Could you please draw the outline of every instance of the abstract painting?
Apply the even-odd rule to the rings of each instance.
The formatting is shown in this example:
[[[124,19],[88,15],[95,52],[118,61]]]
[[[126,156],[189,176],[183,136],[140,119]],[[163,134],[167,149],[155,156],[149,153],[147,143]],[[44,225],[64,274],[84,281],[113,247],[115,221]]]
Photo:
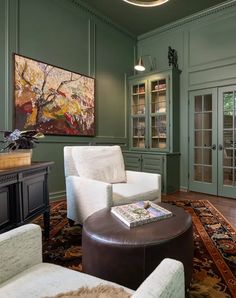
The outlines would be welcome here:
[[[95,136],[95,79],[78,73],[73,72],[51,65],[29,58],[15,54],[14,57],[14,92],[15,114],[15,128],[22,130],[36,130],[48,135],[68,135],[91,136]]]

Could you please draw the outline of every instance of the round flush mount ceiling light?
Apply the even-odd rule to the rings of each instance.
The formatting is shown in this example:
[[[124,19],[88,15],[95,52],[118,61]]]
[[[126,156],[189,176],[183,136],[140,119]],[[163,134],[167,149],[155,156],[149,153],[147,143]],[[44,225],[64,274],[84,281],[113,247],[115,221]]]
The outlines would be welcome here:
[[[152,0],[123,0],[123,1],[133,5],[144,7],[152,7],[161,5],[169,1],[170,0],[154,0],[156,1]]]

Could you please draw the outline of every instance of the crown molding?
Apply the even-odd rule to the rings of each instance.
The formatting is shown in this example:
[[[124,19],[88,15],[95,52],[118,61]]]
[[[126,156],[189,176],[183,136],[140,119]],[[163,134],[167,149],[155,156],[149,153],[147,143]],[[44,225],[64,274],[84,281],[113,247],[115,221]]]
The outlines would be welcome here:
[[[133,39],[137,40],[137,37],[133,34],[121,26],[111,20],[111,19],[104,15],[100,13],[94,9],[84,3],[83,4],[81,0],[66,0],[88,13],[94,17],[98,18],[102,22],[111,26],[122,33],[127,35]]]
[[[210,15],[212,15],[219,12],[229,8],[234,7],[236,6],[236,0],[228,0],[221,4],[212,7],[202,11],[186,17],[176,21],[168,24],[156,29],[152,30],[137,37],[138,41],[140,41],[153,36],[164,32],[173,29],[180,27],[184,25],[195,21]]]

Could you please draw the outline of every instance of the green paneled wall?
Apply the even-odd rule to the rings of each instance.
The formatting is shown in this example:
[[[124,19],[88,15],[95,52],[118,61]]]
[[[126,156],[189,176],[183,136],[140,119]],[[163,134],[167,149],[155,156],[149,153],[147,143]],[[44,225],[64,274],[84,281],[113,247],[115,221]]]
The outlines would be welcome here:
[[[74,6],[74,10],[71,9],[71,5],[68,1],[40,0],[19,0],[19,12],[19,52],[31,57],[35,57],[40,60],[56,65],[59,65],[64,68],[87,74],[89,73],[88,64],[88,57],[89,53],[88,48],[88,40],[89,36],[88,23],[88,15]]]
[[[0,127],[3,128],[4,128],[4,124],[5,118],[4,120],[5,108],[5,82],[5,75],[4,71],[5,67],[5,60],[2,58],[5,57],[5,36],[4,32],[6,31],[5,22],[6,24],[5,17],[5,2],[1,1],[3,2],[0,2]]]
[[[168,45],[176,49],[178,53],[179,63],[179,67],[182,71],[180,86],[180,130],[181,176],[181,189],[188,189],[188,173],[189,153],[188,140],[189,130],[188,107],[189,91],[198,89],[236,84],[236,43],[235,39],[236,25],[235,19],[236,15],[236,1],[227,1],[225,4],[212,9],[207,10],[150,32],[138,37],[138,53],[144,55],[150,54],[157,60],[157,69],[165,69],[168,65]]]
[[[44,62],[87,75],[95,76],[96,80],[96,137],[92,138],[85,137],[53,136],[46,136],[33,152],[33,160],[53,160],[55,164],[49,178],[49,189],[52,197],[58,197],[63,195],[65,190],[63,166],[63,146],[68,145],[95,143],[100,144],[119,144],[126,145],[127,141],[126,134],[126,106],[125,85],[126,73],[132,73],[134,48],[136,41],[133,37],[99,18],[92,13],[70,0],[0,0],[0,7],[0,125],[0,129],[12,129],[13,114],[12,77],[12,56],[13,52],[40,60]]]

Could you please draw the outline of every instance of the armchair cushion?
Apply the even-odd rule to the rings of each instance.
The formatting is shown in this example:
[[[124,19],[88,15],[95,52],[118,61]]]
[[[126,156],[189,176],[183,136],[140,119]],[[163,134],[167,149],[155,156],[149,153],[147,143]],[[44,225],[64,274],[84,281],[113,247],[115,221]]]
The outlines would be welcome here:
[[[35,265],[26,270],[23,271],[14,277],[8,280],[4,283],[0,285],[0,298],[28,298],[49,297],[54,296],[60,293],[63,293],[71,291],[75,291],[82,287],[94,287],[102,284],[119,286],[117,284],[79,272],[56,265],[52,264],[44,263],[40,263],[42,264]],[[132,294],[134,292],[130,289],[123,287],[126,291]]]
[[[132,171],[126,171],[127,183],[120,183],[112,185],[113,202],[113,206],[136,202],[137,201],[144,200],[157,201],[155,202],[161,201],[161,176],[158,174],[149,173]]]
[[[66,292],[49,298],[93,298],[97,297],[108,298],[131,298],[131,294],[125,291],[124,288],[115,286],[101,284],[95,287],[82,287],[75,291]]]
[[[140,184],[119,183],[118,184],[114,184],[112,185],[113,189],[113,206],[123,205],[124,204],[131,203],[142,200],[143,201],[149,200],[152,201],[157,199],[157,192],[156,188],[151,188],[151,187]]]
[[[72,155],[75,162],[75,166],[80,177],[97,180],[109,183],[115,183],[126,182],[126,176],[124,163],[122,154],[121,150],[119,146],[75,146],[72,150]]]

